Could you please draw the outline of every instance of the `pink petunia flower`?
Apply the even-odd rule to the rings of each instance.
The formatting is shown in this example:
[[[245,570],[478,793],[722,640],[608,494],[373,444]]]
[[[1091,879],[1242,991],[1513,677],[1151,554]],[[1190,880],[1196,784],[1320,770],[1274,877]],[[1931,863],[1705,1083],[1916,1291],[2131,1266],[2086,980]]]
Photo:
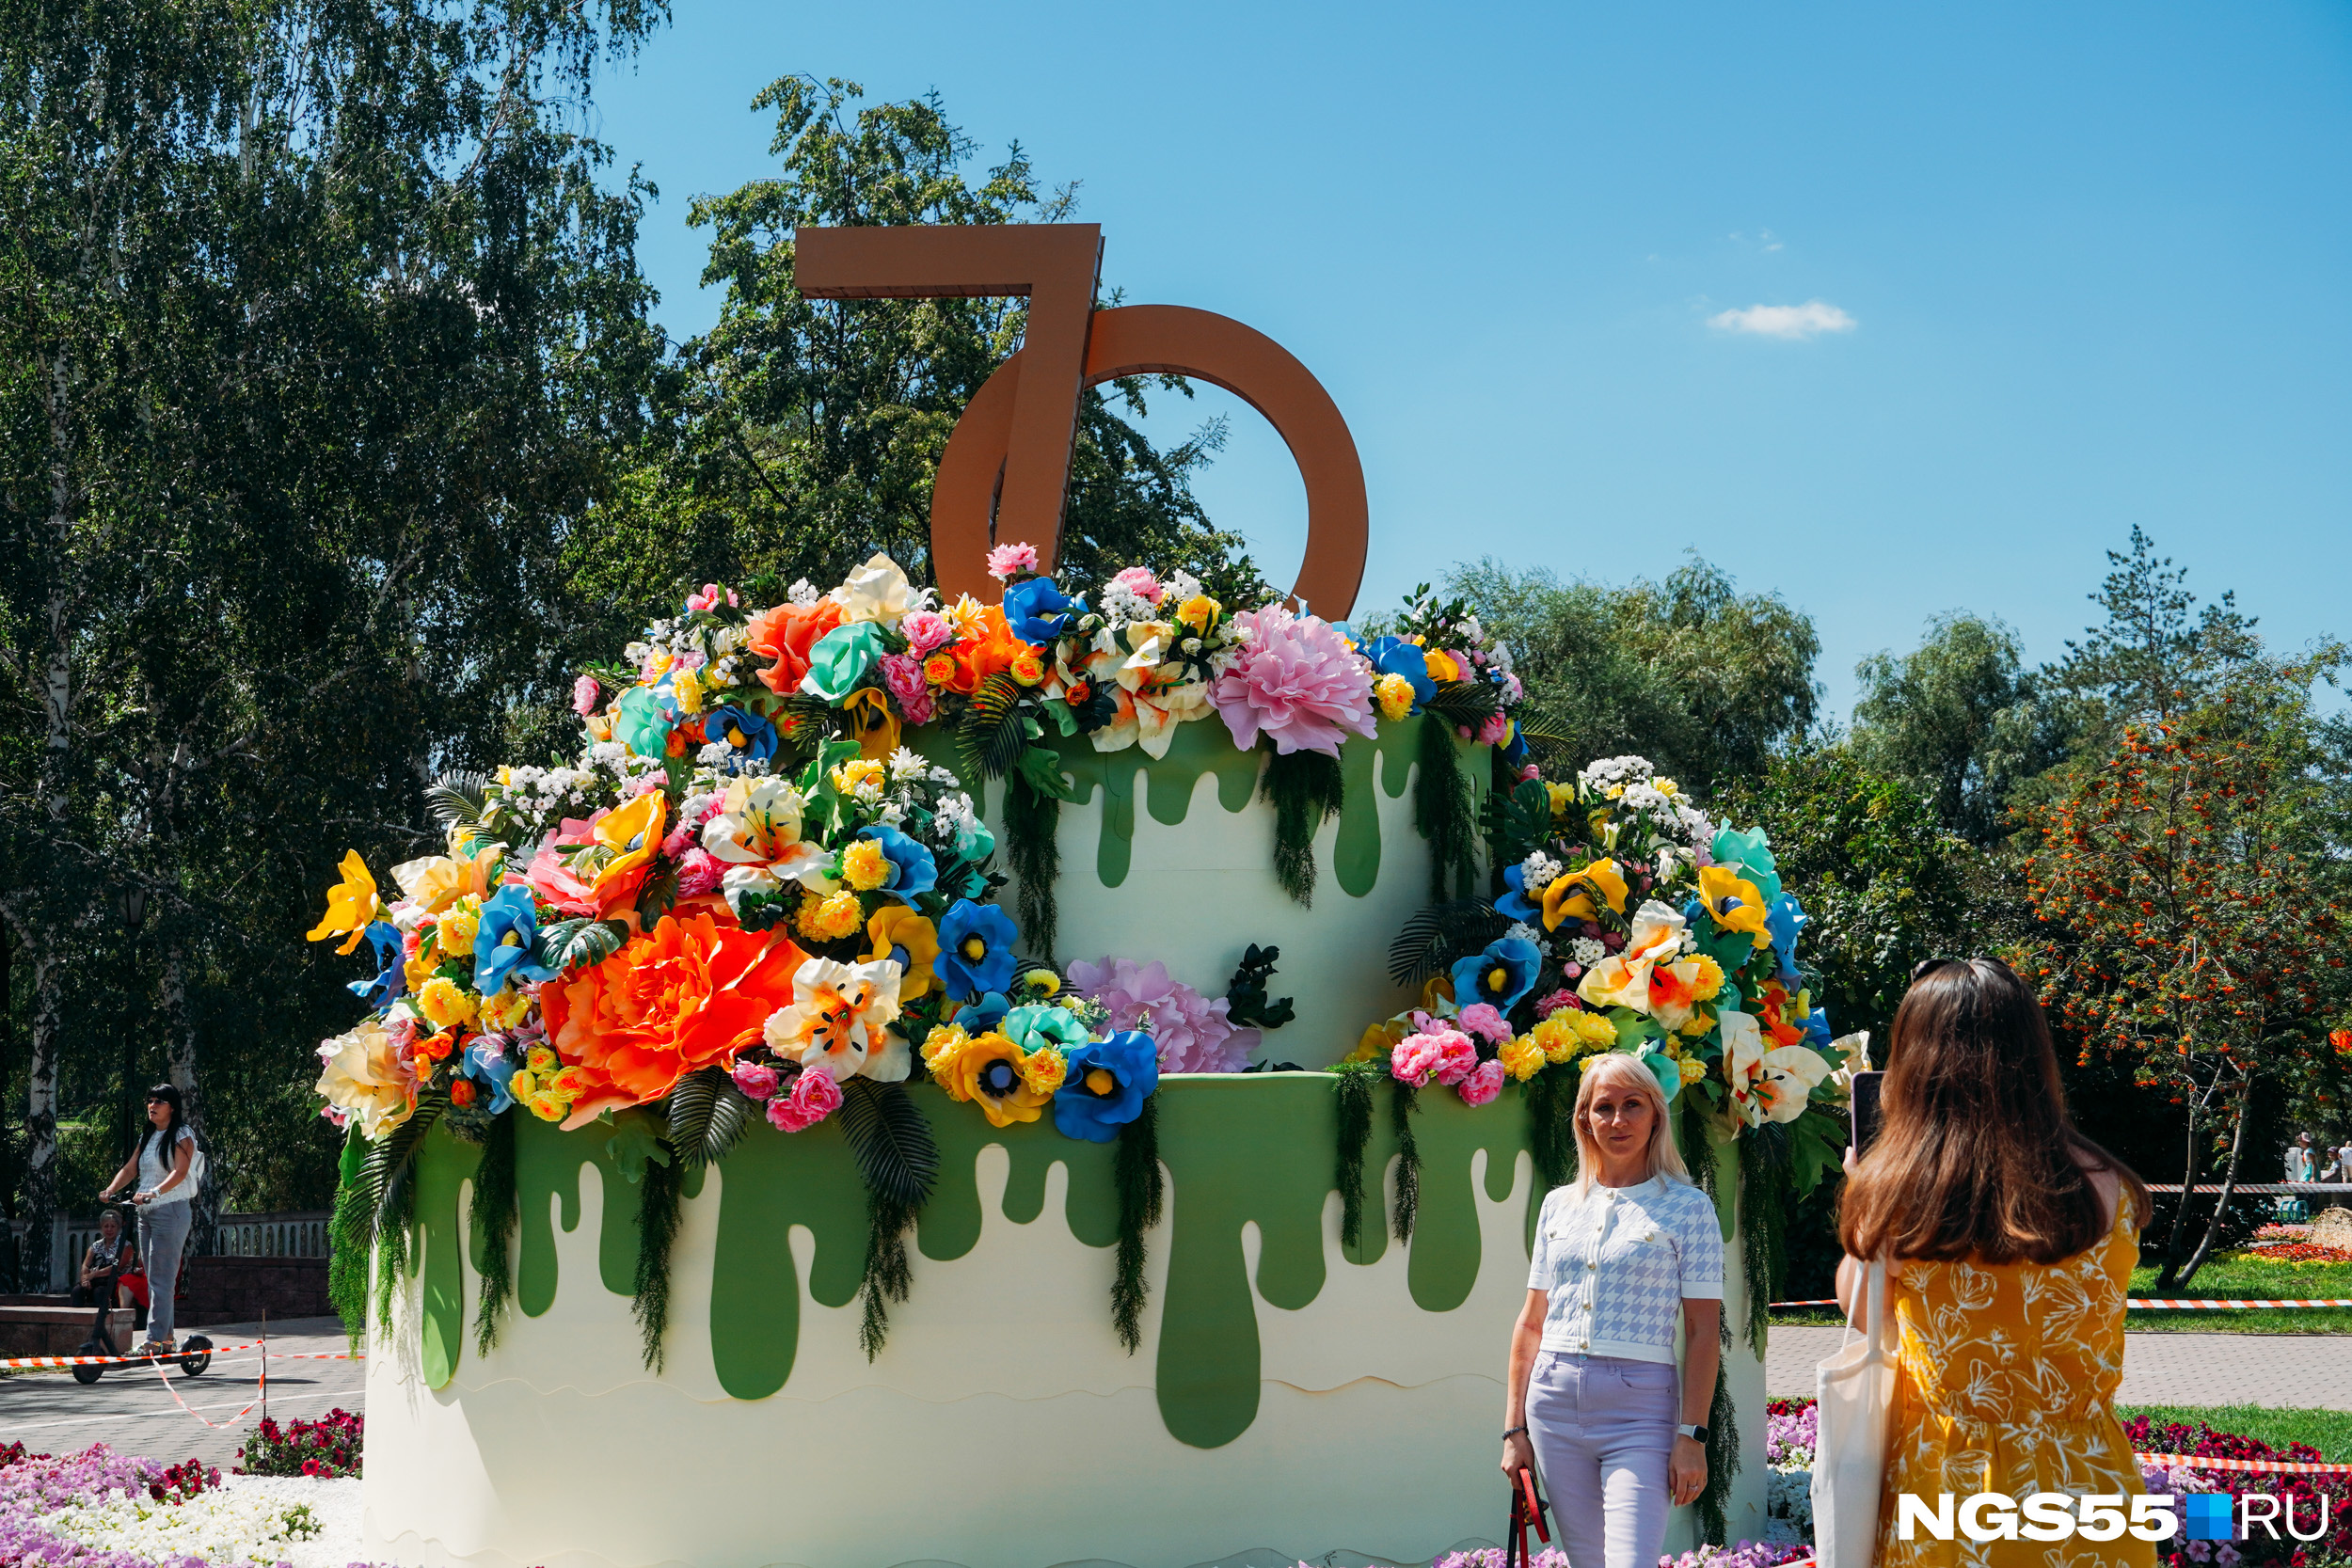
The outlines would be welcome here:
[[[1499,1095],[1506,1075],[1500,1060],[1489,1060],[1480,1064],[1461,1080],[1457,1090],[1465,1103],[1471,1106],[1485,1105],[1495,1100]]]
[[[584,718],[596,710],[601,693],[600,686],[593,676],[582,674],[577,678],[573,689],[572,705],[575,713]]]
[[[1039,558],[1034,547],[1026,543],[1014,543],[996,546],[988,552],[987,568],[990,577],[1001,582],[1008,582],[1020,574],[1036,572]]]
[[[1481,1002],[1461,1009],[1456,1022],[1462,1029],[1476,1037],[1499,1045],[1512,1037],[1512,1030],[1494,1005]]]
[[[843,1103],[842,1092],[828,1071],[803,1071],[797,1075],[789,1093],[769,1100],[767,1112],[770,1122],[783,1132],[797,1132],[823,1121]]]
[[[1354,653],[1339,631],[1316,617],[1296,617],[1278,603],[1233,617],[1248,640],[1212,688],[1212,700],[1241,750],[1254,749],[1262,734],[1272,738],[1279,754],[1312,750],[1337,758],[1344,736],[1351,733],[1369,737],[1375,734],[1370,666]]]

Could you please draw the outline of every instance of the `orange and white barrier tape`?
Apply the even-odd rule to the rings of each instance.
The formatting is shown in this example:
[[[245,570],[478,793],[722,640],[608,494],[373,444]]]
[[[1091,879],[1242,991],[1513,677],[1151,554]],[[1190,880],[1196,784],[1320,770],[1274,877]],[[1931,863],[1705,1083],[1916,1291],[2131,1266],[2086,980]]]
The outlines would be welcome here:
[[[2135,1310],[2172,1309],[2352,1308],[2352,1298],[2288,1299],[2217,1299],[2148,1298],[2127,1300],[2124,1304],[2127,1308]],[[1834,1299],[1775,1302],[1769,1304],[1772,1308],[1841,1307],[1842,1304]]]
[[[191,1351],[184,1347],[158,1358],[140,1353],[108,1356],[39,1356],[0,1359],[0,1368],[65,1368],[83,1365],[142,1365],[154,1358],[172,1363],[191,1354],[217,1356],[260,1347],[263,1341],[258,1339],[242,1345],[212,1347]]]
[[[2300,1474],[2352,1474],[2352,1464],[2331,1464],[2286,1461],[2249,1460],[2190,1455],[2135,1453],[2135,1460],[2144,1467],[2204,1467],[2241,1471]]]
[[[269,1357],[266,1354],[260,1357],[262,1365],[257,1384],[257,1398],[224,1422],[216,1423],[188,1406],[164,1370],[165,1362],[158,1358],[151,1363],[161,1382],[183,1413],[215,1430],[223,1430],[241,1419],[262,1404],[266,1397],[266,1368]]]

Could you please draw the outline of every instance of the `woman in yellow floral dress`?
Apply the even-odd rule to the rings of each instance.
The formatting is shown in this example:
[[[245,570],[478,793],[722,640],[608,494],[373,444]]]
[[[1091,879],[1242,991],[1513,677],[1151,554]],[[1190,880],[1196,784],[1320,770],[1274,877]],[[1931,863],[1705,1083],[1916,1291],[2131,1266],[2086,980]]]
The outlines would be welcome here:
[[[2155,1546],[2126,1532],[2112,1541],[1955,1540],[1899,1539],[1897,1497],[1910,1492],[1933,1509],[1939,1494],[2003,1493],[2022,1503],[2032,1493],[2142,1495],[2145,1487],[2112,1408],[2123,1364],[2124,1301],[2149,1200],[2140,1179],[2074,1129],[2067,1116],[2047,1024],[2031,992],[2005,964],[1983,958],[1922,964],[1894,1020],[1880,1135],[1851,1173],[1840,1205],[1840,1295],[1849,1301],[1867,1273],[1860,1259],[1888,1259],[1888,1299],[1900,1332],[1900,1358],[1876,1557],[1877,1568],[2153,1568]]]

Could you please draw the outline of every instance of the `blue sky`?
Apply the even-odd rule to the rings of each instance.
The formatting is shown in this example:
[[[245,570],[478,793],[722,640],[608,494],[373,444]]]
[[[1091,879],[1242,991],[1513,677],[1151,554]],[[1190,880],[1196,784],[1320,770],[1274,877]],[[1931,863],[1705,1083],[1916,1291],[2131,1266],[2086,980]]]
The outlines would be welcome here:
[[[674,26],[599,87],[601,134],[661,188],[641,243],[673,337],[706,329],[720,299],[697,287],[707,237],[685,227],[689,198],[771,173],[768,120],[744,107],[768,80],[791,71],[856,79],[875,101],[935,90],[990,163],[1018,137],[1046,183],[1081,181],[1079,217],[1105,228],[1104,279],[1133,302],[1180,303],[1229,313],[1275,337],[1320,376],[1349,420],[1367,469],[1373,540],[1360,611],[1476,554],[1610,581],[1669,571],[1689,548],[1815,615],[1832,709],[1843,711],[1858,657],[1914,645],[1930,615],[1960,608],[2001,615],[2042,659],[2082,627],[2108,549],[2139,522],[2210,596],[2230,586],[2280,643],[2352,631],[2338,591],[2352,559],[2352,8],[2339,4],[1424,6],[930,4],[821,8],[678,0]],[[1235,399],[1208,388],[1153,419],[1164,438],[1227,412],[1234,437],[1197,488],[1216,517],[1248,532],[1271,576],[1286,581],[1303,546],[1304,496],[1279,438]]]

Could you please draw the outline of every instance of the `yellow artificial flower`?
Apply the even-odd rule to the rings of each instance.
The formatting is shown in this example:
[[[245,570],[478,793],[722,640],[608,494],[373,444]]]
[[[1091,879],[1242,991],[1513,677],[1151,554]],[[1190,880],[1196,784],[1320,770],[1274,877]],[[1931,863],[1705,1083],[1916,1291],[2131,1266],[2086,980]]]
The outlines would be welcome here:
[[[941,611],[951,626],[958,641],[977,641],[988,630],[985,608],[969,594],[965,594]]]
[[[1585,1010],[1578,1010],[1569,1015],[1573,1026],[1590,1047],[1604,1048],[1613,1046],[1617,1038],[1617,1032],[1613,1023],[1602,1014]]]
[[[476,1002],[471,994],[445,976],[437,975],[425,981],[417,992],[417,1006],[437,1029],[445,1029],[472,1022],[477,1015]]]
[[[485,1026],[500,1031],[511,1030],[520,1025],[528,1016],[532,1003],[532,992],[520,987],[510,985],[496,995],[484,1001],[480,1008],[480,1017]]]
[[[1367,1025],[1357,1046],[1344,1060],[1349,1062],[1383,1060],[1389,1057],[1397,1044],[1409,1034],[1409,1026],[1392,1020]]]
[[[931,920],[907,905],[892,902],[875,911],[866,927],[873,947],[864,956],[868,962],[890,958],[901,964],[900,998],[908,1003],[929,993],[936,988],[935,964],[940,952],[936,929]]]
[[[1697,976],[1693,989],[1693,997],[1699,1001],[1709,1001],[1719,995],[1724,982],[1724,974],[1719,963],[1707,954],[1696,955]]]
[[[415,1107],[417,1081],[389,1034],[378,1022],[369,1019],[348,1033],[329,1039],[314,1091],[339,1111],[358,1121],[362,1135],[371,1140],[379,1139],[409,1117]]]
[[[592,829],[593,839],[615,852],[596,872],[591,892],[600,907],[608,908],[622,898],[633,895],[663,841],[669,801],[661,789],[651,789],[607,815]]]
[[[442,954],[452,956],[470,954],[479,926],[481,900],[478,895],[469,895],[455,902],[442,916],[436,928],[436,944]]]
[[[500,878],[504,847],[489,844],[469,858],[453,853],[442,856],[426,856],[393,866],[390,874],[412,904],[429,913],[437,913],[469,894],[478,897],[490,892]]]
[[[797,914],[796,924],[803,934],[814,941],[826,942],[836,941],[853,934],[863,925],[864,911],[855,895],[845,890],[829,895],[806,894]]]
[[[342,881],[328,891],[326,910],[320,923],[308,933],[308,940],[315,942],[348,932],[348,938],[337,951],[346,955],[356,950],[367,926],[374,918],[380,900],[376,882],[358,851],[348,849],[341,863]]]
[[[1682,1036],[1692,1038],[1704,1037],[1714,1026],[1714,1016],[1705,1009],[1697,1009],[1678,1026],[1677,1032]]]
[[[902,734],[900,721],[890,706],[886,694],[880,689],[870,687],[854,689],[842,704],[842,710],[855,725],[863,761],[883,765],[899,749]]]
[[[1683,1057],[1678,1064],[1682,1083],[1688,1085],[1705,1078],[1708,1071],[1708,1066],[1704,1061],[1690,1057]]]
[[[701,713],[704,705],[705,687],[697,670],[688,669],[677,673],[672,679],[672,691],[682,712],[689,715]]]
[[[854,841],[843,850],[841,876],[850,887],[858,891],[873,891],[888,879],[894,868],[879,841],[860,838]]]
[[[421,952],[418,957],[405,960],[404,967],[405,990],[413,994],[436,971],[436,963],[430,956]]]
[[[1572,784],[1545,781],[1545,787],[1549,798],[1551,815],[1556,819],[1565,816],[1575,802],[1575,790]]]
[[[1020,1067],[1022,1077],[1032,1092],[1049,1100],[1066,1081],[1067,1060],[1057,1047],[1045,1046],[1023,1057]]]
[[[1400,721],[1409,714],[1415,694],[1411,684],[1404,675],[1391,673],[1381,676],[1375,684],[1374,694],[1382,717],[1391,721]]]
[[[1498,1059],[1511,1078],[1523,1082],[1533,1077],[1545,1064],[1548,1058],[1546,1051],[1530,1036],[1518,1036],[1503,1043],[1499,1049]]]
[[[1427,673],[1432,679],[1438,680],[1459,681],[1465,678],[1458,665],[1447,653],[1438,650],[1427,650],[1424,655]]]
[[[549,1093],[544,1091],[531,1095],[525,1101],[527,1108],[536,1117],[544,1121],[556,1122],[564,1119],[569,1114],[568,1102]]]
[[[1204,636],[1220,615],[1222,607],[1219,602],[1205,594],[1197,594],[1184,601],[1177,613],[1178,620],[1196,634]]]
[[[511,1096],[518,1102],[528,1102],[539,1090],[537,1075],[527,1069],[519,1069],[510,1077],[507,1087]]]
[[[1584,1042],[1573,1024],[1573,1014],[1559,1011],[1539,1022],[1525,1038],[1549,1063],[1565,1063],[1583,1052]]]
[[[559,1069],[560,1058],[552,1049],[544,1045],[530,1047],[526,1053],[526,1069],[540,1074],[549,1074]]]
[[[936,1025],[926,1037],[920,1053],[926,1067],[954,1101],[965,1101],[970,1097],[962,1088],[957,1075],[957,1066],[971,1038],[963,1029],[952,1023]]]
[[[1040,1091],[1033,1081],[1035,1069],[1025,1067],[1026,1055],[1018,1044],[995,1031],[971,1037],[956,1054],[948,1090],[955,1099],[977,1101],[993,1126],[1000,1128],[1035,1120],[1052,1099],[1052,1090]],[[1056,1088],[1065,1067],[1057,1052]]]
[[[1629,888],[1619,863],[1602,856],[1579,871],[1566,873],[1551,881],[1544,890],[1543,918],[1547,929],[1555,930],[1568,921],[1585,922],[1597,919],[1597,894],[1613,912],[1623,914]]]
[[[841,794],[853,796],[863,786],[870,784],[878,789],[887,787],[887,769],[884,761],[862,757],[846,761],[836,767],[831,774],[831,781],[835,790]]]
[[[1045,677],[1045,667],[1034,647],[1025,647],[1013,657],[1009,669],[1014,679],[1023,686],[1033,687],[1040,685]]]
[[[1663,777],[1654,777],[1650,784],[1661,795],[1671,798],[1678,792],[1678,786],[1674,780]]]
[[[1701,895],[1708,913],[1719,928],[1751,934],[1757,948],[1770,944],[1770,938],[1766,928],[1766,911],[1761,893],[1755,883],[1740,877],[1736,869],[1719,865],[1700,868],[1697,873]]]

